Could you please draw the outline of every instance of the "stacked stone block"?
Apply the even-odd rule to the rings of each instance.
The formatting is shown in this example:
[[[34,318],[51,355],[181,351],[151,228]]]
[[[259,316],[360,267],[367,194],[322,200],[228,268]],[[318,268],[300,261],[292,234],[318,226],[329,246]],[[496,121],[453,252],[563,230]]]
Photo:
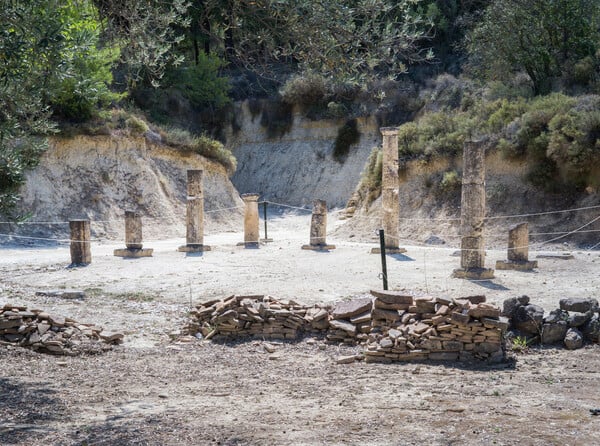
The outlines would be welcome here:
[[[123,337],[122,333],[104,331],[103,329],[92,324],[81,324],[72,319],[47,313],[41,310],[35,309],[29,310],[23,306],[7,304],[0,308],[0,344],[15,345],[28,348],[44,353],[59,355],[74,355],[85,352],[102,350],[106,349],[100,344],[117,344],[122,342]]]

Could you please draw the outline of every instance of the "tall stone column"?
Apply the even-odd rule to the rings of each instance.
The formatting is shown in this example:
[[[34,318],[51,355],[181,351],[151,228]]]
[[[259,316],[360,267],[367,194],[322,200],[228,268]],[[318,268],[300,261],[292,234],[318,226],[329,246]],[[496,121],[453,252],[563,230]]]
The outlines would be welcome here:
[[[144,249],[142,242],[142,224],[141,215],[134,211],[129,210],[125,212],[125,237],[126,249],[117,249],[113,251],[115,256],[131,258],[146,257],[151,257],[154,249]]]
[[[507,254],[508,260],[504,261],[500,260],[496,261],[496,269],[503,270],[509,270],[530,271],[533,269],[539,267],[537,261],[529,261],[528,257],[529,249],[529,236],[528,223],[520,223],[510,228],[508,238],[508,249]]]
[[[461,205],[461,217],[460,232],[462,237],[461,242],[461,268],[454,271],[454,277],[472,279],[490,279],[494,277],[492,269],[486,269],[484,265],[485,255],[483,234],[485,213],[485,151],[482,142],[465,141],[463,151],[463,171]]]
[[[187,170],[187,199],[186,222],[186,245],[179,247],[178,251],[192,253],[197,252],[210,251],[210,246],[203,245],[204,213],[204,209],[203,186],[202,182],[203,170]]]
[[[259,221],[258,202],[259,194],[243,194],[242,197],[245,203],[244,224],[244,242],[237,245],[243,245],[247,248],[259,248]]]
[[[91,237],[90,220],[69,220],[70,234],[70,244],[71,266],[85,266],[91,263],[92,259],[91,256]]]
[[[315,200],[313,203],[313,208],[311,220],[310,235],[310,244],[302,246],[302,249],[309,250],[328,250],[335,249],[335,245],[328,245],[326,241],[327,213],[327,208],[326,201],[322,200]]]
[[[397,254],[406,252],[406,249],[399,247],[399,175],[398,170],[399,166],[398,149],[398,129],[394,127],[380,128],[383,137],[382,148],[382,213],[385,247],[388,254]],[[371,253],[380,253],[380,248],[373,248]]]

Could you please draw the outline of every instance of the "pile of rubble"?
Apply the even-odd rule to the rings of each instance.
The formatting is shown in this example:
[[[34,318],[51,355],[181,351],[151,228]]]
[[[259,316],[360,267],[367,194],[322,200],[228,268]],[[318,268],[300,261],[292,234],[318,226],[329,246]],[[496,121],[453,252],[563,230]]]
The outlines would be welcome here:
[[[326,330],[329,326],[328,320],[330,307],[317,305],[310,307],[300,305],[293,301],[278,301],[268,296],[231,296],[225,299],[210,301],[200,305],[196,309],[191,311],[192,320],[186,328],[187,332],[191,334],[201,333],[204,338],[209,339],[215,336],[237,337],[252,336],[273,339],[295,339],[302,333],[317,333]]]
[[[600,324],[599,305],[597,300],[592,298],[570,298],[560,299],[559,308],[552,311],[547,315],[544,314],[544,309],[531,303],[528,295],[505,300],[503,306],[503,314],[511,319],[511,329],[518,333],[538,341],[544,344],[563,344],[568,349],[577,349],[583,346],[584,341],[597,343],[600,339]]]
[[[365,359],[369,362],[384,362],[414,360],[463,360],[476,358],[497,361],[504,357],[503,333],[508,327],[508,321],[500,316],[500,309],[485,302],[485,296],[473,296],[460,299],[449,299],[413,296],[391,291],[371,291],[371,295],[337,303],[334,308],[327,306],[304,306],[292,301],[278,301],[270,297],[260,296],[231,296],[226,299],[210,301],[200,305],[191,312],[192,320],[185,330],[192,335],[199,333],[206,339],[217,337],[241,337],[250,336],[273,339],[295,339],[305,333],[309,334],[322,333],[328,342],[365,345]]]
[[[112,344],[122,343],[123,334],[114,332],[108,332],[99,327],[89,324],[81,324],[71,319],[49,314],[40,310],[33,309],[28,311],[27,307],[15,305],[7,304],[0,308],[0,345],[17,345],[45,353],[60,355],[72,355],[102,351],[107,349]]]

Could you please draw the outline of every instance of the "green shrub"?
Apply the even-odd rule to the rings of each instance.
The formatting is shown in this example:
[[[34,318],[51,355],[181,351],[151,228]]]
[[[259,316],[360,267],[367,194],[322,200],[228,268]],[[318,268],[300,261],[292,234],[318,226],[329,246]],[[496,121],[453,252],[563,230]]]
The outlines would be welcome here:
[[[281,137],[291,130],[293,122],[293,106],[283,101],[273,100],[275,101],[267,101],[263,102],[263,106],[261,118],[261,125],[267,129],[267,137],[271,139]]]
[[[447,193],[453,192],[461,188],[462,181],[460,176],[456,170],[445,171],[439,185],[439,187],[442,192]]]
[[[142,134],[146,133],[149,129],[148,124],[144,120],[137,117],[132,114],[127,120],[126,118],[125,124],[132,134]]]
[[[168,145],[180,150],[193,152],[214,160],[222,164],[226,169],[229,174],[233,173],[237,167],[237,163],[235,158],[230,151],[223,146],[223,144],[204,135],[197,136],[193,135],[188,131],[183,129],[171,127],[166,129],[160,129],[159,132],[163,142]]]
[[[119,94],[111,91],[109,87],[112,83],[112,66],[119,57],[119,50],[115,47],[102,47],[100,41],[101,23],[95,19],[94,10],[90,4],[84,2],[76,7],[72,6],[65,7],[64,13],[70,16],[70,21],[65,27],[63,34],[68,50],[63,51],[61,63],[67,68],[64,75],[51,79],[49,91],[50,95],[49,101],[55,115],[76,122],[82,122],[98,115],[99,110],[123,98],[125,94]]]
[[[381,148],[377,147],[372,149],[367,162],[366,167],[362,174],[359,189],[366,191],[366,202],[368,204],[375,200],[381,193],[382,169],[382,159],[383,157]]]
[[[322,75],[312,73],[295,76],[289,79],[280,90],[280,94],[283,102],[290,105],[298,105],[304,108],[319,104],[324,101],[328,91],[326,82]]]
[[[360,133],[358,130],[356,118],[348,121],[339,129],[335,142],[334,141],[333,158],[340,163],[348,155],[351,146],[359,142],[360,138]]]
[[[216,109],[220,109],[230,103],[230,98],[227,96],[230,89],[230,84],[228,79],[220,75],[220,71],[226,63],[216,55],[199,52],[197,63],[178,67],[171,68],[166,74],[162,89],[165,90],[174,89],[180,92],[182,96],[190,101],[190,103],[197,107],[212,107]]]

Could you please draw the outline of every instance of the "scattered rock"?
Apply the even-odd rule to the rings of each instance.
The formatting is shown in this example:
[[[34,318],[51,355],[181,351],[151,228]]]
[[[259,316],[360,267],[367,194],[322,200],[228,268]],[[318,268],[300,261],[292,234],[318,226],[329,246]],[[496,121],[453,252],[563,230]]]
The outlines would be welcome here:
[[[528,304],[526,305],[519,305],[516,310],[512,319],[513,326],[518,330],[528,335],[537,335],[540,333],[543,322],[544,312],[543,308],[533,304]]]
[[[600,343],[600,318],[598,315],[594,315],[581,329],[583,335],[585,339],[591,342]]]
[[[333,319],[349,319],[355,316],[362,314],[371,309],[372,305],[372,299],[368,297],[366,298],[355,299],[351,300],[338,302],[335,306],[331,314]]]
[[[581,326],[585,324],[592,319],[593,313],[589,311],[585,313],[575,312],[570,312],[568,322],[569,326],[576,328]]]
[[[347,356],[341,356],[336,359],[336,363],[339,364],[348,364],[352,363],[356,361],[356,356],[354,355],[351,355]]]
[[[563,320],[558,320],[558,321],[550,323],[547,322],[542,325],[541,342],[543,344],[553,344],[562,342],[565,338],[568,328],[567,322]]]
[[[598,312],[599,305],[597,299],[587,298],[566,298],[559,301],[560,309],[565,311],[583,313],[590,312]]]
[[[583,336],[581,332],[575,328],[569,328],[564,339],[565,347],[570,350],[578,349],[583,346]]]

